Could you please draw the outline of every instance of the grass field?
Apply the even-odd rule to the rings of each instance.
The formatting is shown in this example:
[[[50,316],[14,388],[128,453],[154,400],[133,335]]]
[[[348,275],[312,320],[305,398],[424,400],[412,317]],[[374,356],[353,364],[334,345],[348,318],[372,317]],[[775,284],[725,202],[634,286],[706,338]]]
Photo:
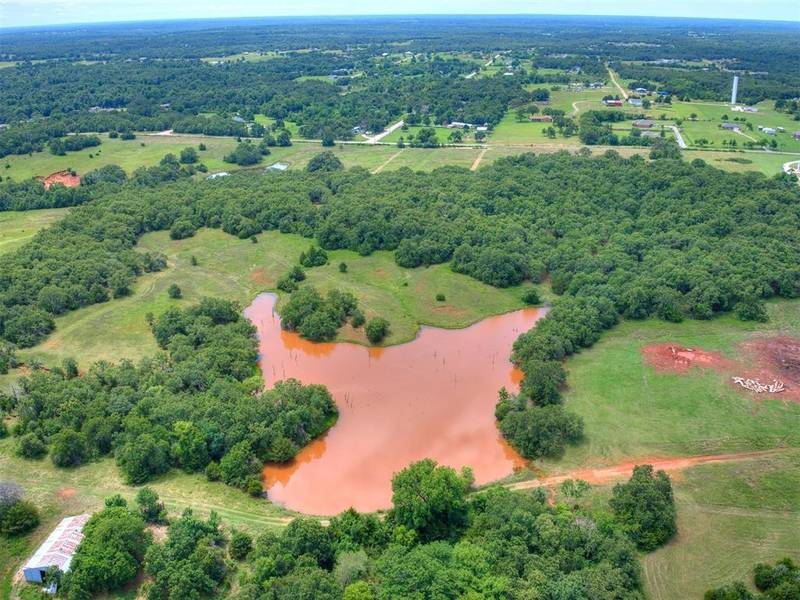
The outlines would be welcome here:
[[[786,154],[771,152],[731,152],[688,150],[683,152],[685,160],[690,161],[696,158],[702,159],[712,166],[725,170],[737,172],[756,171],[771,176],[782,172],[782,165],[786,162],[797,160],[800,156],[793,154]]]
[[[407,129],[399,128],[394,131],[382,139],[381,142],[394,143],[399,141],[401,136],[407,143],[410,135],[416,136],[425,127],[417,126],[409,126]],[[442,144],[450,144],[449,136],[453,133],[454,129],[450,129],[445,127],[434,127],[437,139]],[[462,130],[463,138],[463,143],[470,143],[474,141],[473,135],[468,130]]]
[[[100,134],[103,143],[98,147],[89,148],[76,152],[70,152],[63,156],[56,156],[47,151],[19,156],[8,156],[0,160],[0,173],[17,181],[21,181],[36,176],[45,176],[51,173],[71,168],[80,175],[107,164],[115,164],[130,172],[141,166],[154,166],[168,153],[178,155],[183,148],[190,146],[196,147],[202,142],[207,146],[207,150],[199,153],[200,160],[212,171],[227,170],[230,166],[223,162],[222,157],[236,147],[235,139],[231,138],[185,135],[161,136],[138,134],[135,140],[123,141],[119,139],[109,139],[107,134]]]
[[[652,600],[671,600],[677,598],[701,598],[705,590],[737,580],[750,583],[753,565],[760,562],[774,562],[784,557],[800,560],[800,452],[794,450],[781,455],[736,463],[697,466],[686,471],[674,481],[675,497],[678,510],[678,535],[672,542],[655,552],[642,557],[647,588]]]
[[[678,325],[658,321],[624,322],[604,336],[596,346],[573,357],[567,362],[569,390],[566,394],[566,405],[585,418],[586,442],[569,449],[562,460],[542,462],[545,469],[564,470],[572,467],[611,464],[638,457],[688,455],[745,451],[787,446],[800,446],[800,404],[773,399],[758,402],[731,386],[724,376],[712,370],[694,369],[685,375],[660,373],[642,363],[640,348],[653,343],[674,342],[685,346],[717,351],[735,359],[738,344],[756,333],[771,332],[800,335],[800,302],[776,301],[768,304],[772,322],[762,325],[743,323],[728,315],[709,321],[686,321]]]
[[[37,358],[50,365],[67,356],[74,356],[83,368],[95,360],[135,359],[156,352],[157,348],[145,320],[148,311],[157,315],[171,306],[189,305],[204,296],[225,297],[246,305],[260,292],[274,289],[275,281],[292,266],[312,242],[299,236],[269,232],[258,236],[259,244],[231,237],[219,230],[201,230],[195,237],[180,241],[170,241],[167,231],[149,234],[141,240],[140,249],[164,252],[169,258],[169,268],[162,272],[139,277],[130,297],[84,308],[56,319],[56,331],[42,344],[20,353],[23,359]],[[413,339],[421,323],[450,328],[463,327],[489,315],[503,313],[522,306],[520,288],[496,289],[451,271],[446,264],[410,270],[397,267],[390,252],[378,252],[366,258],[350,251],[333,251],[327,266],[306,270],[309,282],[324,291],[333,287],[354,292],[367,316],[382,315],[390,320],[392,331],[386,342],[392,344]],[[166,288],[176,282],[183,291],[183,300],[169,300]],[[342,329],[340,339],[363,342],[363,332]],[[446,294],[447,302],[437,303],[433,299],[438,292]],[[350,268],[345,275],[338,271],[339,262],[346,262]],[[193,268],[189,262],[193,254],[200,264]]]
[[[17,212],[11,211],[0,212],[0,254],[10,252],[16,249],[31,238],[40,229],[60,220],[66,213],[68,209],[47,209]]]
[[[28,461],[14,457],[12,439],[0,440],[0,480],[12,479],[23,487],[27,498],[33,501],[41,511],[42,524],[28,536],[11,540],[0,538],[0,600],[10,598],[11,577],[38,544],[44,540],[57,522],[65,516],[100,510],[105,498],[118,493],[132,502],[139,488],[124,485],[113,459],[103,459],[72,470],[55,468],[48,458],[38,461]],[[205,517],[213,510],[221,516],[225,525],[251,531],[256,534],[272,527],[283,527],[292,513],[263,499],[255,499],[240,491],[220,483],[208,482],[204,476],[195,474],[191,475],[175,470],[147,484],[157,491],[170,513],[178,516],[186,507]]]
[[[252,62],[257,62],[274,59],[279,57],[280,53],[272,51],[268,51],[264,52],[243,52],[227,56],[213,57],[204,57],[200,59],[204,62],[211,63],[220,63],[241,61]]]

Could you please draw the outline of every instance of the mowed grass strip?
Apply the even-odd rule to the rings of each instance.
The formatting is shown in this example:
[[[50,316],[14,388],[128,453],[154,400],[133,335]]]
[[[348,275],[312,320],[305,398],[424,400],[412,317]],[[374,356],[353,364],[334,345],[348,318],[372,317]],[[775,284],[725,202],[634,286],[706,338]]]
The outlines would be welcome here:
[[[794,450],[781,455],[734,463],[698,466],[689,469],[674,479],[675,498],[678,511],[678,535],[673,541],[655,552],[642,557],[647,590],[652,600],[670,600],[676,598],[701,598],[706,590],[737,580],[750,584],[753,566],[760,562],[773,563],[785,557],[800,560],[800,451]]]
[[[270,232],[259,235],[257,244],[230,236],[219,230],[203,229],[194,238],[178,241],[170,240],[168,232],[151,233],[143,237],[139,249],[166,253],[169,263],[167,270],[138,277],[131,296],[78,310],[56,318],[56,331],[40,345],[20,353],[25,361],[35,357],[46,364],[53,364],[68,356],[75,357],[83,368],[98,360],[138,359],[158,350],[146,321],[147,313],[158,315],[172,306],[187,306],[208,295],[234,300],[245,306],[260,292],[275,291],[276,280],[297,263],[301,252],[308,249],[312,240],[295,235]],[[390,345],[414,339],[421,324],[455,328],[466,326],[488,316],[521,308],[522,287],[497,289],[451,271],[449,265],[436,265],[428,268],[406,269],[397,266],[391,252],[377,252],[367,258],[349,251],[329,252],[329,265],[306,270],[308,282],[324,292],[335,288],[355,293],[366,316],[383,316],[391,322]],[[364,343],[363,332],[345,328],[340,331],[339,340]],[[184,292],[181,300],[169,299],[167,289],[174,282]],[[340,273],[338,266],[342,261],[348,265],[348,273]],[[439,293],[446,295],[444,303],[434,300]],[[191,256],[196,256],[199,265],[191,266]],[[280,303],[287,297],[280,294]]]

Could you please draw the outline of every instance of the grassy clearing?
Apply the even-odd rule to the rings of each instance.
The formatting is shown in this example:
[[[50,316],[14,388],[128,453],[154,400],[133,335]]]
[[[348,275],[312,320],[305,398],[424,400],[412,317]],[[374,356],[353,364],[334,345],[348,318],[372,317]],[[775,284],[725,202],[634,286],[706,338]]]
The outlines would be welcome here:
[[[182,149],[188,146],[196,147],[202,142],[207,146],[207,150],[199,153],[201,161],[212,171],[228,170],[230,166],[223,162],[223,156],[231,151],[236,145],[235,139],[231,138],[184,135],[162,136],[139,134],[135,140],[123,141],[119,139],[111,139],[105,134],[100,134],[103,143],[98,147],[89,148],[76,152],[71,152],[64,156],[54,156],[47,151],[19,156],[9,156],[2,159],[2,165],[8,167],[1,170],[4,177],[8,176],[19,182],[35,176],[44,176],[57,171],[72,169],[82,174],[107,164],[117,164],[131,174],[138,167],[155,165],[168,153],[179,154]]]
[[[132,502],[139,488],[125,485],[120,478],[113,460],[106,458],[72,470],[56,469],[48,458],[38,461],[27,461],[14,456],[12,439],[0,440],[0,480],[13,479],[24,488],[27,497],[41,509],[42,524],[28,536],[11,540],[0,539],[0,600],[10,597],[12,576],[39,543],[44,540],[57,522],[65,516],[100,510],[105,498],[118,493]],[[213,510],[219,514],[226,525],[258,534],[268,528],[282,527],[293,513],[262,499],[255,499],[242,492],[219,483],[208,482],[203,475],[190,475],[174,470],[149,484],[161,497],[170,513],[178,516],[186,507],[205,517]]]
[[[258,236],[259,244],[234,238],[218,230],[201,230],[195,237],[180,241],[170,241],[167,231],[148,234],[141,240],[140,249],[164,252],[168,257],[170,267],[161,273],[147,274],[138,279],[131,296],[78,310],[58,318],[56,330],[44,343],[21,353],[23,359],[35,358],[52,365],[67,356],[74,356],[83,367],[97,360],[134,359],[157,352],[157,347],[144,319],[147,313],[159,314],[171,306],[191,304],[204,296],[224,297],[247,305],[261,291],[273,291],[277,279],[298,261],[299,256],[312,242],[299,236],[269,232]],[[453,328],[466,326],[489,315],[502,313],[521,307],[521,288],[496,289],[465,276],[453,273],[446,264],[428,268],[402,269],[396,265],[390,252],[378,252],[366,258],[349,251],[333,251],[327,266],[306,270],[309,282],[324,291],[333,288],[351,291],[357,296],[366,316],[381,315],[391,320],[392,332],[386,343],[393,344],[413,339],[421,323]],[[341,340],[363,342],[363,333],[345,328],[340,335]],[[166,289],[175,282],[183,291],[183,300],[171,300]],[[340,262],[348,263],[348,272],[342,275],[337,268]],[[446,294],[447,302],[437,303],[434,298],[439,293]],[[200,264],[192,268],[190,261],[193,254]]]
[[[47,209],[27,211],[10,211],[0,212],[0,255],[15,250],[35,235],[37,231],[59,220],[64,217],[68,209],[64,208],[57,209]]]
[[[687,162],[699,157],[710,165],[724,170],[736,172],[757,171],[769,176],[775,175],[782,172],[782,165],[786,162],[799,159],[798,155],[769,152],[730,152],[685,150],[684,157]]]
[[[260,124],[264,126],[270,126],[274,124],[276,120],[263,114],[256,114],[254,117],[255,122]],[[283,121],[286,128],[294,138],[300,137],[299,134],[299,125],[292,121]]]
[[[500,144],[529,144],[533,143],[542,144],[565,142],[565,137],[550,139],[542,132],[553,123],[532,122],[527,120],[521,122],[516,119],[516,111],[512,110],[507,112],[501,121],[492,131],[488,141],[489,145]],[[572,142],[579,143],[576,136]]]
[[[381,141],[389,143],[395,143],[399,141],[401,137],[407,142],[410,135],[417,136],[421,130],[428,127],[416,126],[409,126],[406,128],[399,128],[394,131],[382,139]],[[450,144],[449,136],[456,130],[439,126],[433,128],[436,134],[437,140],[442,144]],[[463,138],[464,143],[469,143],[475,140],[473,136],[468,130],[462,130]]]
[[[247,51],[231,55],[216,57],[205,57],[201,58],[201,61],[214,64],[219,63],[235,62],[239,61],[252,62],[259,62],[269,60],[280,57],[280,53],[272,51],[257,52],[251,51]]]
[[[701,598],[705,590],[736,580],[750,581],[753,566],[759,562],[774,562],[786,556],[800,560],[800,452],[792,450],[783,455],[736,463],[700,466],[689,469],[675,481],[675,495],[678,512],[679,533],[675,540],[653,553],[642,557],[648,593],[655,600],[666,600],[676,598]]]
[[[717,351],[736,359],[738,344],[756,333],[776,332],[800,336],[800,302],[776,301],[769,304],[771,322],[764,325],[745,324],[728,315],[709,321],[689,321],[679,324],[652,321],[623,323],[605,335],[596,346],[573,357],[567,362],[569,389],[566,395],[567,406],[585,418],[586,442],[569,449],[562,460],[542,462],[545,468],[561,471],[572,467],[612,464],[639,457],[688,455],[731,452],[800,445],[800,404],[773,399],[758,402],[731,386],[726,377],[712,370],[694,369],[685,375],[659,373],[642,362],[640,349],[648,344],[671,341],[687,346]]]

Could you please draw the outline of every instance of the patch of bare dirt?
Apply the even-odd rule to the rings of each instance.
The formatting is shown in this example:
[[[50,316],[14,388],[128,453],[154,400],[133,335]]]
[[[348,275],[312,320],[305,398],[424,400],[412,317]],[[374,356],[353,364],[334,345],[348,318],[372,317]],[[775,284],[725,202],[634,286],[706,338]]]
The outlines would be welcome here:
[[[264,268],[260,268],[253,271],[250,275],[250,279],[255,283],[266,286],[269,285],[269,281],[266,272]]]
[[[693,367],[710,368],[727,376],[731,385],[742,392],[751,393],[756,399],[779,399],[800,402],[800,339],[787,336],[763,336],[748,341],[740,345],[739,360],[727,359],[718,353],[696,348],[686,348],[673,343],[656,344],[643,347],[641,351],[644,362],[662,372],[675,372],[685,374]]]
[[[74,488],[70,487],[66,487],[59,490],[57,494],[60,499],[66,499],[71,498],[78,491]]]
[[[736,364],[716,353],[694,348],[686,348],[676,344],[668,343],[663,343],[642,347],[641,352],[645,362],[660,371],[684,373],[694,366],[724,370],[731,368]]]
[[[638,465],[651,464],[655,470],[662,470],[674,475],[679,474],[685,469],[696,465],[743,461],[770,455],[782,451],[780,448],[771,450],[715,455],[703,455],[678,458],[659,458],[645,457],[611,466],[589,469],[579,469],[568,473],[532,480],[514,483],[507,486],[511,489],[517,490],[543,487],[554,488],[568,479],[581,479],[593,485],[602,485],[629,478],[633,472],[633,468]]]
[[[63,185],[66,187],[76,187],[80,185],[80,177],[76,174],[66,170],[53,173],[45,177],[37,177],[36,179],[43,182],[45,189],[49,189],[53,185],[58,183]]]

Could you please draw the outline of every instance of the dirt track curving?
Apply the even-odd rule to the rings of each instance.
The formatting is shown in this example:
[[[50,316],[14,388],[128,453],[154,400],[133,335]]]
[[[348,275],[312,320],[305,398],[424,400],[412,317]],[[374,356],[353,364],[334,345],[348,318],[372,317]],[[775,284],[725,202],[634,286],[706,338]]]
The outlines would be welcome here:
[[[744,461],[782,452],[783,448],[770,450],[718,455],[704,455],[676,458],[659,458],[645,457],[611,466],[589,469],[581,469],[559,475],[555,475],[538,479],[514,483],[505,486],[513,490],[520,490],[544,487],[552,488],[559,485],[567,479],[580,479],[594,485],[602,485],[629,478],[635,466],[645,464],[651,464],[655,470],[662,470],[674,473],[696,465]]]

